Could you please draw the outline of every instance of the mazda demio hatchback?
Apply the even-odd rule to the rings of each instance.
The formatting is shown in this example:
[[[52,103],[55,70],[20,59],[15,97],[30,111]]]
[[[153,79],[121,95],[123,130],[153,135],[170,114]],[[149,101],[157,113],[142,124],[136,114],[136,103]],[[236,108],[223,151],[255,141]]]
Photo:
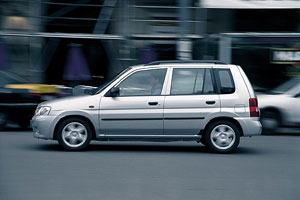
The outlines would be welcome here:
[[[190,62],[170,61],[164,61],[130,67],[126,69],[109,82],[100,86],[92,95],[84,96],[69,97],[41,103],[37,108],[31,123],[35,138],[57,140],[62,147],[68,150],[81,150],[87,147],[91,140],[108,141],[193,141],[200,142],[214,152],[227,153],[236,150],[242,136],[261,135],[261,125],[259,121],[258,103],[253,89],[247,77],[240,66],[225,64],[218,61],[194,61]]]

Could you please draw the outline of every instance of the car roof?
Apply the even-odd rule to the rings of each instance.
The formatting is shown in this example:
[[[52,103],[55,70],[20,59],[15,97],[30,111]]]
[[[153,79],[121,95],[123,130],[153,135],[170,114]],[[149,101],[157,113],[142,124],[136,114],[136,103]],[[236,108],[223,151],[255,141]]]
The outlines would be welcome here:
[[[218,60],[166,60],[164,61],[157,61],[146,64],[146,66],[156,65],[169,64],[227,64],[223,62]]]
[[[220,61],[210,60],[193,60],[189,61],[181,60],[176,60],[172,61],[158,61],[152,62],[148,64],[143,64],[132,66],[130,67],[135,69],[140,68],[140,69],[149,68],[156,68],[169,66],[174,67],[179,67],[177,66],[184,67],[195,67],[208,66],[206,65],[212,66],[215,68],[231,68],[235,66],[236,65],[227,64]]]

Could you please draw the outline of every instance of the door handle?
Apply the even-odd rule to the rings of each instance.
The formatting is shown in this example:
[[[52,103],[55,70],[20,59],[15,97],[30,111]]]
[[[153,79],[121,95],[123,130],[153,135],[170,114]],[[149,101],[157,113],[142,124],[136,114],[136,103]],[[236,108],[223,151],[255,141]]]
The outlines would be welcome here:
[[[148,102],[149,105],[152,106],[158,105],[158,102]]]
[[[206,101],[206,105],[207,104],[211,105],[217,103],[214,101]]]

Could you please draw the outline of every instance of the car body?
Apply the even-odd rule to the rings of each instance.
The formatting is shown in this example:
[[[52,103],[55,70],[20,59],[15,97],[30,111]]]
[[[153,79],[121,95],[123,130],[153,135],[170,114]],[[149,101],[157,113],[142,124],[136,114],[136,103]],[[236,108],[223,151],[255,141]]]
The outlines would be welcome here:
[[[194,141],[201,142],[209,147],[212,151],[224,153],[235,151],[239,143],[240,136],[252,136],[261,134],[261,125],[259,121],[259,111],[257,105],[256,97],[251,85],[240,66],[223,64],[219,62],[205,61],[182,62],[178,61],[165,61],[130,67],[122,72],[109,82],[99,87],[93,95],[87,96],[71,97],[45,102],[39,105],[33,118],[31,124],[36,138],[57,140],[67,150],[79,150],[85,148],[91,140],[109,141],[113,140],[120,141],[125,140],[138,141]]]
[[[261,112],[261,122],[263,126],[263,131],[266,133],[273,133],[278,127],[283,126],[300,126],[300,76],[293,78],[266,93],[257,94],[258,98],[259,105]]]
[[[18,123],[21,127],[25,128],[30,124],[30,120],[34,114],[37,105],[43,101],[51,99],[56,98],[62,94],[61,89],[57,85],[37,84],[32,84],[18,75],[14,73],[6,71],[0,71],[0,129],[5,128],[7,122],[12,121]]]

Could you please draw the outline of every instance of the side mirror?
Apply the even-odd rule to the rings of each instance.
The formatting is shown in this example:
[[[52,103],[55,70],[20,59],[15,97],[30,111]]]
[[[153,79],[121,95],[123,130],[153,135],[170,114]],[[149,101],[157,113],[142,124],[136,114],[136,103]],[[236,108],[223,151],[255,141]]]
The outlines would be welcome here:
[[[118,87],[113,87],[112,89],[111,87],[110,94],[111,97],[115,97],[119,96],[120,92],[120,88]]]

